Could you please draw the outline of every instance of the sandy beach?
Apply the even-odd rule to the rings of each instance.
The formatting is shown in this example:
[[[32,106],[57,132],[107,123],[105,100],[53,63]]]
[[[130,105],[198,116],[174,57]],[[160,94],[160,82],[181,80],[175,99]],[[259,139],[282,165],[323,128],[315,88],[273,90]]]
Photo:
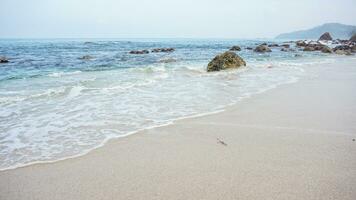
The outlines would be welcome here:
[[[0,172],[0,200],[65,200],[154,199],[254,199],[293,200],[329,199],[352,200],[356,199],[356,140],[356,102],[356,59],[318,66],[312,66],[305,72],[315,75],[304,78],[296,83],[281,86],[263,93],[247,98],[219,113],[205,116],[180,120],[171,125],[143,131],[127,137],[109,141],[106,145],[80,157],[52,163],[34,165]]]

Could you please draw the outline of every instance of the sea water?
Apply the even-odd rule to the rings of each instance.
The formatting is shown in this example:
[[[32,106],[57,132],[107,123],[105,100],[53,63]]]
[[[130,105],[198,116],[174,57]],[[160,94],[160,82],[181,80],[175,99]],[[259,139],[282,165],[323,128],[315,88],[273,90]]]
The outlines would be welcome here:
[[[0,55],[10,58],[10,63],[0,64],[0,170],[15,168],[33,163],[54,161],[80,155],[100,146],[109,139],[125,136],[143,129],[168,124],[176,119],[219,111],[226,107],[254,94],[263,92],[279,85],[297,81],[300,77],[305,76],[304,67],[323,62],[333,62],[334,58],[315,52],[281,52],[279,48],[274,48],[272,53],[259,54],[247,49],[265,41],[241,40],[193,39],[75,39],[60,39],[56,40],[0,40]],[[207,63],[218,54],[228,50],[233,45],[239,45],[242,49],[238,54],[247,62],[247,66],[239,69],[220,72],[206,73]],[[152,53],[141,55],[128,54],[132,50],[153,49],[154,48],[172,47],[176,50],[171,53]],[[87,54],[94,58],[88,60],[79,59]],[[270,43],[281,41],[266,41]]]

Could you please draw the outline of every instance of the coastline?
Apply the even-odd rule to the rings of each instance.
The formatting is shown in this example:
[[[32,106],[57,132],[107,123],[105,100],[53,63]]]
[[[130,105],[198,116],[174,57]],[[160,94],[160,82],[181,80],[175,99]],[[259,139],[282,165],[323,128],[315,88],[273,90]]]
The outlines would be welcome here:
[[[239,102],[216,114],[188,118],[175,121],[170,125],[144,130],[132,135],[118,139],[112,139],[102,146],[82,156],[53,163],[37,164],[0,172],[0,199],[111,199],[115,198],[122,199],[247,199],[306,199],[352,199],[356,197],[356,160],[353,156],[356,152],[356,143],[351,140],[356,137],[356,106],[352,103],[356,96],[353,92],[356,87],[356,70],[352,68],[356,60],[350,62],[327,64],[326,72],[321,71],[316,78],[305,78],[296,83],[283,85]],[[330,71],[343,67],[350,68],[349,72],[337,72],[331,75]],[[226,142],[227,147],[218,143],[217,139]],[[309,70],[320,70],[319,66]],[[287,187],[293,184],[297,187]]]

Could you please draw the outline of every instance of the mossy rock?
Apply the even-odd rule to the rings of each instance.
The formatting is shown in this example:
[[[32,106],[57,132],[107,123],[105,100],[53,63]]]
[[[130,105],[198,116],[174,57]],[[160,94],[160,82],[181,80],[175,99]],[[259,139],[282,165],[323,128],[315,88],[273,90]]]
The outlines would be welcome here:
[[[241,51],[241,48],[238,46],[232,46],[230,49],[230,51]]]
[[[263,44],[258,46],[253,50],[256,52],[263,53],[268,52],[272,52],[272,50],[267,46]]]
[[[238,68],[242,66],[246,66],[246,62],[239,56],[235,53],[231,51],[228,51],[224,53],[219,55],[218,55],[208,64],[207,69],[208,72],[217,71],[235,68]]]

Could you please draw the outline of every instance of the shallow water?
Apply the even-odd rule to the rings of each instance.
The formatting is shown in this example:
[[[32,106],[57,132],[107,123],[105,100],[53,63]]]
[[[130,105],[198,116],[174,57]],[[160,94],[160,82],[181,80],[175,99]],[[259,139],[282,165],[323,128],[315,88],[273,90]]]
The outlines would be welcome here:
[[[77,40],[0,40],[0,54],[10,58],[10,63],[0,65],[0,169],[14,168],[36,162],[57,160],[82,154],[101,145],[109,139],[126,135],[142,129],[167,124],[178,118],[218,111],[242,99],[275,87],[281,84],[291,83],[308,74],[304,74],[304,68],[317,63],[335,62],[335,57],[312,52],[281,52],[279,48],[273,48],[273,53],[259,54],[244,48],[254,46],[262,41],[228,40],[192,40],[170,39],[100,40]],[[217,54],[227,50],[233,45],[240,45],[243,51],[237,53],[246,60],[248,66],[235,70],[213,73],[206,73],[207,63]],[[152,53],[145,55],[132,55],[127,53],[131,50],[151,49],[161,47],[172,47],[177,50],[172,53]],[[85,55],[94,56],[92,60],[77,59]],[[163,63],[166,59],[173,59],[177,62]],[[301,57],[294,56],[300,53]]]

